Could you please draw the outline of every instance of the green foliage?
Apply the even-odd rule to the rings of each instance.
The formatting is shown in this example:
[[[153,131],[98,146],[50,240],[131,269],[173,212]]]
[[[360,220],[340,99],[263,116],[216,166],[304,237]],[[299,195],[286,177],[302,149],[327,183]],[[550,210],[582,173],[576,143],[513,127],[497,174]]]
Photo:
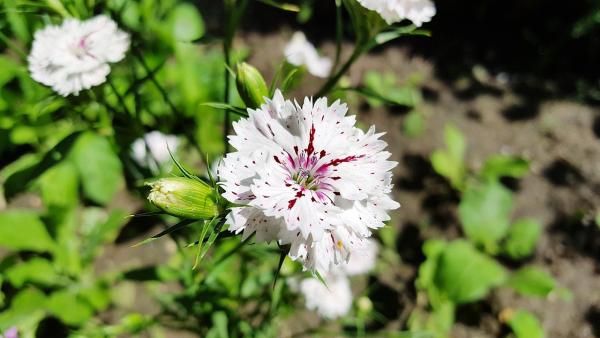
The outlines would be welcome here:
[[[494,181],[488,181],[484,183],[469,185],[465,191],[459,206],[459,214],[463,231],[470,240],[484,248],[486,252],[494,254],[498,252],[498,243],[507,234],[510,225],[510,221],[509,217],[512,209],[512,196],[509,190],[499,183]]]
[[[501,285],[507,276],[504,268],[491,258],[479,252],[468,242],[459,240],[449,244],[440,255],[436,272],[434,278],[434,282],[437,288],[453,302],[458,304],[476,301],[485,297],[491,288]]]
[[[483,178],[495,180],[504,177],[521,178],[529,172],[529,162],[523,159],[515,157],[502,155],[494,155],[486,160],[480,174]]]
[[[369,91],[365,93],[367,97],[367,102],[372,106],[376,107],[380,106],[384,103],[390,103],[401,106],[410,107],[414,107],[421,103],[421,95],[419,90],[413,83],[407,83],[402,86],[398,86],[396,78],[393,73],[386,73],[382,74],[375,71],[368,71],[365,75],[363,80],[365,88]]]
[[[12,210],[0,212],[0,247],[8,248],[14,250],[27,250],[41,252],[46,252],[51,251],[55,248],[55,244],[48,232],[44,224],[36,214],[30,211],[20,210]]]
[[[21,264],[15,265],[9,268],[4,272],[7,279],[13,286],[20,288],[27,282],[49,286],[53,285],[59,282],[59,277],[54,268],[51,262],[46,259],[36,257]]]
[[[187,3],[180,3],[171,11],[168,19],[167,20],[171,28],[171,33],[175,41],[188,42],[201,38],[205,34],[204,22],[200,14],[194,5]]]
[[[420,136],[423,132],[425,128],[425,120],[423,115],[417,111],[413,110],[406,117],[403,122],[403,130],[406,135],[410,137],[416,137]]]
[[[456,128],[450,125],[447,125],[444,130],[446,150],[436,150],[431,156],[431,162],[434,169],[437,173],[447,178],[455,189],[462,190],[465,183],[466,168],[464,162],[465,153],[467,145],[463,134]]]
[[[545,336],[543,329],[540,323],[536,317],[532,314],[523,310],[519,310],[512,314],[508,320],[507,323],[514,333],[517,338],[544,338]]]
[[[504,253],[514,260],[519,260],[530,256],[534,253],[537,242],[542,232],[542,226],[536,221],[532,219],[522,219],[515,221],[509,229],[502,249]]]
[[[84,323],[92,317],[93,313],[93,308],[76,294],[77,293],[67,290],[61,290],[53,293],[49,296],[46,304],[48,311],[65,323],[71,325],[79,325]]]
[[[521,294],[528,296],[547,297],[550,293],[556,289],[557,285],[556,281],[545,271],[535,266],[528,266],[522,268],[512,275],[507,281],[507,285],[511,287]]]
[[[123,183],[121,162],[107,139],[96,134],[90,133],[83,133],[75,142],[67,158],[72,161],[79,173],[84,194],[93,201],[101,204],[105,204],[109,202]]]

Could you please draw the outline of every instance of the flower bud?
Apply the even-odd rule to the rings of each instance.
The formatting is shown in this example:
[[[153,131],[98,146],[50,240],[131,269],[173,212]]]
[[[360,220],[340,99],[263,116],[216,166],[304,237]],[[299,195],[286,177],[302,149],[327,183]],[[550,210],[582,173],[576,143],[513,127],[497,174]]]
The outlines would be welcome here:
[[[269,96],[268,88],[264,79],[258,70],[254,67],[244,62],[237,65],[236,85],[240,96],[248,108],[258,108],[264,102],[264,98]]]
[[[216,201],[217,194],[208,184],[192,179],[181,177],[175,177],[171,178],[164,178],[147,184],[152,188],[148,196],[148,200],[159,209],[171,215],[189,219],[207,219],[219,215],[219,207]]]
[[[372,311],[373,307],[373,303],[368,297],[364,296],[363,296],[358,299],[357,304],[358,309],[361,314],[368,314]]]

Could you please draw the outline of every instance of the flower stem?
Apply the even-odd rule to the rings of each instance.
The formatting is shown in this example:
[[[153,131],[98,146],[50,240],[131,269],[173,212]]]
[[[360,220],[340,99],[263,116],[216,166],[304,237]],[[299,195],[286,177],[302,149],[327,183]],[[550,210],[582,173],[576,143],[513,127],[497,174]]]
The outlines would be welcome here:
[[[317,92],[316,97],[320,97],[324,96],[332,90],[337,84],[342,76],[349,70],[352,65],[362,54],[368,50],[363,44],[357,44],[351,56],[334,75],[329,78],[327,82],[323,85],[319,91]]]

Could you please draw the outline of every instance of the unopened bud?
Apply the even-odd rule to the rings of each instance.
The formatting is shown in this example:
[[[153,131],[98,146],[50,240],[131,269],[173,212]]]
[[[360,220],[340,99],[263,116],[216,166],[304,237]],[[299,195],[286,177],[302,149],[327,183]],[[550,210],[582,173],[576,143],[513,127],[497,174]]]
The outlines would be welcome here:
[[[367,297],[365,296],[361,296],[357,301],[357,305],[358,309],[361,314],[367,314],[371,312],[373,308],[373,304],[371,300]]]
[[[264,102],[264,98],[268,96],[268,89],[265,80],[256,68],[244,62],[237,65],[236,84],[240,96],[248,108],[257,108]]]
[[[181,177],[175,177],[171,178],[164,178],[147,184],[152,188],[148,196],[148,200],[159,209],[171,215],[189,219],[208,219],[213,217],[219,215],[219,206],[216,200],[217,194],[208,184],[192,179]]]

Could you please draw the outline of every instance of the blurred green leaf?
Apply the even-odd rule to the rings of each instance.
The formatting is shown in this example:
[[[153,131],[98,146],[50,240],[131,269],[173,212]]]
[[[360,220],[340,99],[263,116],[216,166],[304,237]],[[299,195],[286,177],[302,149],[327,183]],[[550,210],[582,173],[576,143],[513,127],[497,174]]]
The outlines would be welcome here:
[[[0,55],[0,69],[2,69],[2,72],[0,72],[0,88],[1,88],[14,78],[20,69],[20,67],[18,63],[12,59],[4,55]]]
[[[528,312],[523,310],[519,310],[510,317],[507,322],[510,327],[515,334],[517,338],[544,338],[545,336],[543,329],[540,323],[536,317],[532,314]]]
[[[417,137],[423,133],[425,127],[425,123],[423,115],[417,111],[413,110],[406,117],[403,122],[403,130],[405,134],[409,137]]]
[[[47,304],[48,311],[65,323],[69,325],[78,325],[83,324],[93,316],[93,309],[87,303],[77,296],[77,294],[67,290],[60,290],[51,294],[48,299]]]
[[[27,25],[27,21],[23,15],[22,11],[20,11],[17,5],[17,1],[13,0],[4,0],[4,5],[7,11],[2,14],[6,14],[6,18],[15,36],[19,39],[25,44],[29,42],[30,36],[29,30]]]
[[[227,338],[229,337],[227,324],[228,322],[227,314],[226,313],[222,311],[218,311],[212,315],[213,326],[217,333],[216,337],[221,338]]]
[[[431,156],[431,162],[434,169],[438,174],[447,178],[455,189],[462,190],[464,185],[464,181],[466,173],[466,167],[464,163],[464,160],[466,148],[466,141],[463,134],[455,127],[451,125],[445,125],[445,141],[446,149],[442,150],[436,150]]]
[[[509,217],[512,209],[512,195],[510,191],[498,182],[494,181],[488,181],[484,183],[476,183],[468,186],[459,205],[459,214],[463,230],[468,238],[475,243],[483,246],[488,253],[495,254],[498,250],[498,243],[506,234],[509,229],[510,221]]]
[[[411,84],[397,85],[397,81],[395,75],[392,73],[388,73],[382,74],[375,71],[368,71],[363,78],[364,89],[356,89],[357,91],[366,96],[368,104],[374,107],[381,106],[383,103],[388,104],[392,104],[405,107],[414,107],[420,103],[421,99],[420,91]]]
[[[204,22],[199,12],[195,6],[190,3],[179,3],[170,14],[168,20],[170,24],[173,37],[174,40],[184,42],[188,42],[196,40],[202,37],[205,31]]]
[[[77,205],[79,198],[79,182],[77,169],[72,162],[67,160],[68,161],[63,161],[47,170],[39,179],[39,184],[41,191],[43,201],[46,206],[68,207]]]
[[[96,284],[90,287],[81,289],[80,294],[81,298],[91,305],[95,310],[100,311],[105,310],[109,305],[111,301],[111,295],[108,289],[108,287],[103,285],[98,281]]]
[[[529,161],[516,157],[501,155],[494,155],[486,160],[481,171],[481,176],[487,179],[498,179],[502,177],[507,177],[520,178],[527,174],[529,170]]]
[[[507,281],[507,285],[513,288],[518,292],[524,295],[529,296],[545,297],[556,288],[557,284],[553,277],[539,267],[532,266],[528,266],[522,268],[512,275]]]
[[[458,240],[447,245],[440,257],[434,279],[435,285],[452,301],[456,303],[466,303],[476,301],[485,297],[491,288],[501,285],[506,278],[506,273],[503,267],[493,259],[477,250],[468,242],[462,240]]]
[[[0,246],[15,250],[28,250],[41,252],[46,251],[52,251],[54,248],[54,243],[42,222],[36,214],[30,211],[18,210],[12,210],[8,211],[0,212]]]
[[[532,255],[535,250],[536,245],[542,231],[542,226],[536,220],[530,219],[519,219],[509,229],[505,242],[503,244],[503,250],[510,258],[517,260],[525,258]]]
[[[21,125],[16,127],[11,131],[10,136],[10,141],[14,144],[20,145],[21,144],[34,144],[37,142],[38,138],[35,128],[23,125]]]
[[[9,308],[0,313],[0,331],[4,331],[13,326],[18,326],[21,328],[28,328],[33,330],[39,321],[43,318],[45,311],[44,311],[47,299],[43,292],[34,288],[27,288],[20,291],[12,300]]]
[[[21,288],[26,282],[30,282],[47,286],[55,285],[59,281],[59,277],[55,271],[50,261],[42,258],[35,257],[28,261],[13,266],[5,271],[6,278],[14,287]]]
[[[81,135],[74,144],[68,156],[72,160],[79,172],[85,196],[98,203],[105,204],[109,202],[113,197],[123,181],[121,162],[107,139],[91,132],[88,132]]]

